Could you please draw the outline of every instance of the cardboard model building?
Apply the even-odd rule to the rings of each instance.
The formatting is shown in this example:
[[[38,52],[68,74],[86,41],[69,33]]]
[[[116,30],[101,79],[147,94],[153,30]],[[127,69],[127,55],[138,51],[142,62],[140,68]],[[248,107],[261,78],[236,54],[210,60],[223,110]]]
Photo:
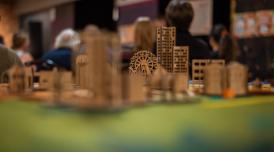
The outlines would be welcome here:
[[[62,78],[63,77],[61,72],[57,70],[59,69],[55,68],[54,68],[52,72],[52,80],[51,89],[53,97],[53,102],[57,104],[57,103],[61,102],[62,98],[62,92],[64,88],[63,87],[64,84],[61,82]]]
[[[88,63],[87,55],[84,54],[82,55],[77,56],[76,61],[76,84],[80,86],[81,89],[87,89],[88,87],[89,78],[88,74],[87,70],[88,71],[87,63]]]
[[[26,78],[24,68],[18,66],[14,66],[9,70],[8,75],[9,73],[9,91],[12,93],[21,94],[19,93],[24,93],[26,88]]]
[[[237,96],[241,96],[247,94],[247,79],[248,71],[246,67],[236,62],[232,62],[227,66],[225,67],[220,64],[218,64],[214,63],[207,66],[204,70],[204,93],[210,95],[221,95],[223,94],[225,90],[230,90]]]
[[[189,63],[188,64],[189,58],[189,48],[185,46],[174,46],[173,53],[173,73],[186,73],[184,74],[188,75],[188,71]]]
[[[171,86],[172,84],[172,89],[174,94],[180,93],[184,92],[188,90],[188,75],[187,75],[180,73],[174,73],[173,76],[173,80]]]
[[[226,82],[224,77],[225,75],[225,67],[221,65],[217,64],[210,64],[204,68],[204,93],[210,95],[221,95],[226,86]]]
[[[38,89],[45,90],[49,90],[51,87],[52,81],[53,75],[52,77],[52,72],[50,71],[40,71],[42,72],[35,73],[35,76],[39,78],[39,85]]]
[[[88,61],[87,68],[87,74],[90,78],[87,83],[87,89],[92,92],[93,92],[94,96],[92,100],[91,106],[94,105],[110,105],[111,101],[110,100],[110,91],[109,87],[110,83],[110,73],[107,63],[108,65],[107,58],[107,42],[106,38],[97,27],[91,26],[90,26],[85,29],[84,34],[84,42],[86,46],[86,52]]]
[[[109,34],[108,39],[110,46],[110,47],[112,50],[112,54],[111,73],[111,93],[110,91],[112,103],[112,107],[119,107],[123,104],[122,91],[122,85],[121,60],[121,45],[119,36],[116,34]]]
[[[149,82],[150,82],[150,87],[153,89],[164,90],[162,89],[169,88],[169,83],[166,79],[168,78],[168,72],[161,66],[159,66],[153,73],[153,74]]]
[[[34,87],[33,80],[34,75],[34,71],[33,67],[26,67],[24,68],[25,74],[25,90],[28,92],[32,91]]]
[[[53,86],[51,85],[53,85],[54,77],[54,72],[52,71],[42,71],[38,73],[35,73],[35,77],[36,75],[39,79],[39,88],[37,89],[44,90],[51,90]],[[59,72],[63,74],[60,75],[62,75],[62,79],[60,79],[61,82],[63,86],[63,88],[67,90],[68,89],[72,89],[72,72],[64,71]]]
[[[209,65],[210,64],[218,64],[224,66],[225,66],[225,61],[223,60],[217,60],[201,59],[195,59],[193,60],[192,61],[192,83],[195,84],[203,84],[204,78],[204,71],[205,67]]]
[[[247,94],[248,72],[247,68],[243,65],[240,64],[236,62],[233,62],[229,64],[226,69],[227,71],[227,78],[228,88],[233,90],[237,96],[247,95],[245,94]]]
[[[121,62],[121,49],[120,40],[117,34],[108,33],[104,33],[95,26],[89,26],[84,30],[83,39],[86,46],[86,55],[82,55],[77,58],[76,61],[77,66],[76,71],[77,80],[80,85],[81,89],[86,89],[91,95],[89,100],[80,101],[78,106],[85,108],[99,109],[120,107],[123,103],[122,93],[122,85]],[[109,62],[108,53],[108,49],[112,50],[111,53],[111,62]]]
[[[186,91],[188,89],[189,71],[189,47],[177,46],[175,46],[173,52],[173,77],[174,83],[173,85],[174,89],[172,89],[176,92]]]
[[[8,71],[8,75],[9,91],[12,93],[18,93],[31,92],[33,89],[33,69],[30,67],[24,67],[14,66]]]
[[[172,81],[167,83],[166,87],[163,88],[162,84],[162,89],[167,88],[175,90],[187,90],[188,88],[189,72],[188,67],[189,69],[189,47],[187,46],[175,46],[176,42],[176,28],[174,27],[159,27],[161,28],[157,28],[157,56],[159,64],[168,72],[173,74],[169,76]],[[154,75],[158,75],[156,71]],[[166,83],[168,81],[162,81]],[[174,84],[171,83],[174,82]]]
[[[156,56],[152,53],[150,51],[142,50],[144,51],[139,51],[135,53],[131,59],[130,63],[129,72],[132,74],[140,74],[146,77],[147,77],[151,76],[153,72],[157,69],[158,65]]]
[[[176,28],[174,27],[158,27],[157,30],[157,56],[159,64],[169,72],[173,73],[173,51],[174,47],[176,44]]]
[[[147,98],[144,86],[145,78],[141,75],[137,74],[133,75],[130,75],[126,73],[124,73],[123,76],[123,97],[126,103],[126,104],[130,104],[137,105],[144,104]]]

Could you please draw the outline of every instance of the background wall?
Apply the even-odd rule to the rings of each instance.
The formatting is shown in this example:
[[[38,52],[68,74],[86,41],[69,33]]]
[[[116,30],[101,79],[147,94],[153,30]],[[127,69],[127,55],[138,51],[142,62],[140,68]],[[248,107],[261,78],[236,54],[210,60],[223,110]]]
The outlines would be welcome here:
[[[22,15],[23,14],[29,13],[37,11],[42,11],[40,10],[51,8],[56,6],[59,5],[75,1],[77,0],[15,0],[15,10],[16,14]]]
[[[11,46],[11,44],[12,34],[18,30],[18,19],[16,15],[15,15],[13,11],[12,6],[10,3],[6,3],[0,2],[0,35],[2,35],[4,37],[6,45],[9,47]]]
[[[234,0],[233,4],[232,23],[234,36],[238,38],[238,40],[241,50],[241,61],[248,66],[252,74],[250,77],[252,79],[256,78],[267,79],[272,78],[274,75],[273,71],[274,67],[273,65],[274,61],[274,0]],[[273,31],[271,33],[271,27]]]

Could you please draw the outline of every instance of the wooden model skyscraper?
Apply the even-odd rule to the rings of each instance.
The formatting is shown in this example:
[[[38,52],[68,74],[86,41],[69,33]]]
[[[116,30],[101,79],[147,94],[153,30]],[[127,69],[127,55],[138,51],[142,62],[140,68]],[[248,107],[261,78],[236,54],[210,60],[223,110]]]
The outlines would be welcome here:
[[[176,28],[174,27],[158,27],[157,30],[157,53],[158,61],[162,67],[164,67],[167,71],[168,72],[173,72],[173,50],[176,43]]]
[[[183,91],[187,89],[188,89],[189,65],[189,47],[187,46],[176,46],[176,28],[174,27],[159,27],[161,28],[157,28],[157,54],[158,62],[168,73],[172,73],[174,77],[174,82],[180,82],[178,83],[174,83],[174,89],[178,91]]]
[[[107,60],[107,49],[106,47],[107,45],[105,36],[97,29],[91,28],[87,28],[84,33],[84,39],[86,43],[87,53],[87,57],[89,61],[87,65],[88,70],[87,72],[90,78],[88,83],[88,90],[92,91],[94,94],[94,99],[93,104],[98,105],[96,104],[102,105],[106,104],[110,104],[105,102],[109,101],[109,84],[111,80],[110,81],[109,74],[109,68]]]
[[[188,64],[189,48],[186,46],[176,46],[176,28],[174,27],[159,27],[161,28],[157,28],[157,56],[159,64],[169,72],[172,73],[187,73],[188,75]]]
[[[187,73],[188,75],[188,68],[189,54],[188,47],[178,46],[174,46],[173,53],[173,73]]]

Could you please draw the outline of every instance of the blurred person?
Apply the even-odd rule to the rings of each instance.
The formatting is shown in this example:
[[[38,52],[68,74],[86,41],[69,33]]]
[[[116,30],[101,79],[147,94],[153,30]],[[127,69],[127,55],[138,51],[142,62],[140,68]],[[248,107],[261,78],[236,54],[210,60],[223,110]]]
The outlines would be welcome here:
[[[80,39],[78,33],[71,29],[65,29],[57,36],[55,40],[54,49],[44,54],[41,60],[45,63],[50,64],[53,66],[58,66],[56,67],[62,68],[66,70],[72,70],[72,62],[73,52],[80,42]],[[43,70],[43,66],[42,66],[38,68],[38,72],[40,70]],[[48,69],[46,70],[50,70],[52,69]],[[54,67],[49,67],[52,68]]]
[[[2,81],[2,77],[4,73],[8,71],[11,67],[15,65],[19,65],[19,66],[23,67],[23,65],[19,58],[18,57],[13,50],[11,50],[7,48],[0,44],[0,73],[1,79]]]
[[[171,0],[166,9],[166,13],[167,25],[176,27],[176,45],[181,46],[189,46],[189,58],[190,66],[191,66],[192,60],[195,59],[209,59],[210,57],[210,52],[211,52],[208,46],[204,41],[194,38],[189,31],[191,25],[194,17],[194,11],[192,5],[186,0]],[[190,69],[191,72],[191,67]]]
[[[127,72],[128,68],[130,61],[131,58],[135,52],[146,50],[152,52],[156,52],[152,49],[154,49],[154,31],[153,24],[150,19],[149,17],[138,17],[135,22],[134,33],[134,41],[132,46],[127,46],[127,48],[123,50],[127,50],[128,51],[124,51],[122,56],[123,64],[123,70]],[[123,46],[124,48],[126,47],[124,46]]]
[[[29,39],[26,33],[22,32],[18,32],[20,33],[15,33],[12,38],[12,48],[16,53],[18,57],[19,57],[23,64],[29,63],[29,62],[33,61],[33,59],[32,55],[28,52],[29,50]]]
[[[210,45],[212,49],[211,57],[212,59],[216,59],[220,58],[220,52],[219,48],[220,46],[220,42],[222,38],[229,34],[227,29],[224,25],[218,24],[219,25],[215,25],[212,29],[210,33],[209,40]]]
[[[20,58],[23,63],[29,62],[33,60],[33,59],[29,52],[28,53],[29,47],[29,39],[26,33],[22,32],[17,32],[19,33],[15,33],[12,38],[12,48],[16,53],[19,58]]]
[[[209,38],[210,44],[212,48],[213,52],[212,51],[211,57],[214,59],[224,59],[228,65],[231,61],[235,61],[238,59],[239,53],[239,49],[238,45],[236,41],[229,33],[227,29],[224,25],[219,24],[219,25],[214,26],[212,30],[211,31]]]
[[[154,29],[151,20],[147,17],[140,17],[136,20],[135,24],[134,39],[135,46],[134,51],[141,51],[143,50],[152,51],[153,47],[154,39]]]
[[[153,26],[156,30],[157,27],[166,27],[167,25],[166,20],[164,16],[159,16],[155,19],[157,20],[153,20]]]
[[[228,64],[233,61],[237,61],[239,56],[239,51],[240,53],[238,45],[236,41],[231,35],[228,34],[226,35],[225,36],[221,38],[219,46],[219,59],[224,59],[226,63],[227,64]]]

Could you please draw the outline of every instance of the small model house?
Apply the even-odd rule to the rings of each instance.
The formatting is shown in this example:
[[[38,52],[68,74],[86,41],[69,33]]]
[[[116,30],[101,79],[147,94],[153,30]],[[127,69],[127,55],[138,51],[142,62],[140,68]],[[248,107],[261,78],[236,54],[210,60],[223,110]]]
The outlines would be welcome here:
[[[129,75],[126,73],[124,73],[123,76],[123,99],[125,100],[126,104],[144,104],[146,100],[146,94],[144,86],[145,80],[145,78],[141,75],[135,74],[137,75]]]
[[[195,59],[193,60],[192,61],[192,83],[195,84],[203,84],[204,78],[204,71],[205,67],[209,65],[210,64],[218,64],[224,66],[225,66],[225,61],[223,60],[217,60],[201,59]]]
[[[12,93],[20,94],[18,93],[24,93],[26,88],[26,77],[25,73],[24,68],[18,66],[14,66],[9,70],[8,75],[9,73],[9,91]]]
[[[236,62],[231,62],[227,67],[227,76],[228,88],[233,90],[237,96],[245,95],[247,94],[247,82],[248,72],[247,68],[243,65],[240,64]]]
[[[204,93],[210,95],[220,95],[222,94],[224,89],[226,85],[224,80],[225,70],[224,66],[218,64],[214,64],[214,63],[209,65],[204,68]]]
[[[225,67],[218,63],[213,63],[205,67],[204,72],[204,93],[210,95],[221,95],[226,91],[231,91],[237,96],[241,96],[246,94],[247,92],[247,77],[248,71],[246,67],[236,62],[232,62],[227,66]]]

